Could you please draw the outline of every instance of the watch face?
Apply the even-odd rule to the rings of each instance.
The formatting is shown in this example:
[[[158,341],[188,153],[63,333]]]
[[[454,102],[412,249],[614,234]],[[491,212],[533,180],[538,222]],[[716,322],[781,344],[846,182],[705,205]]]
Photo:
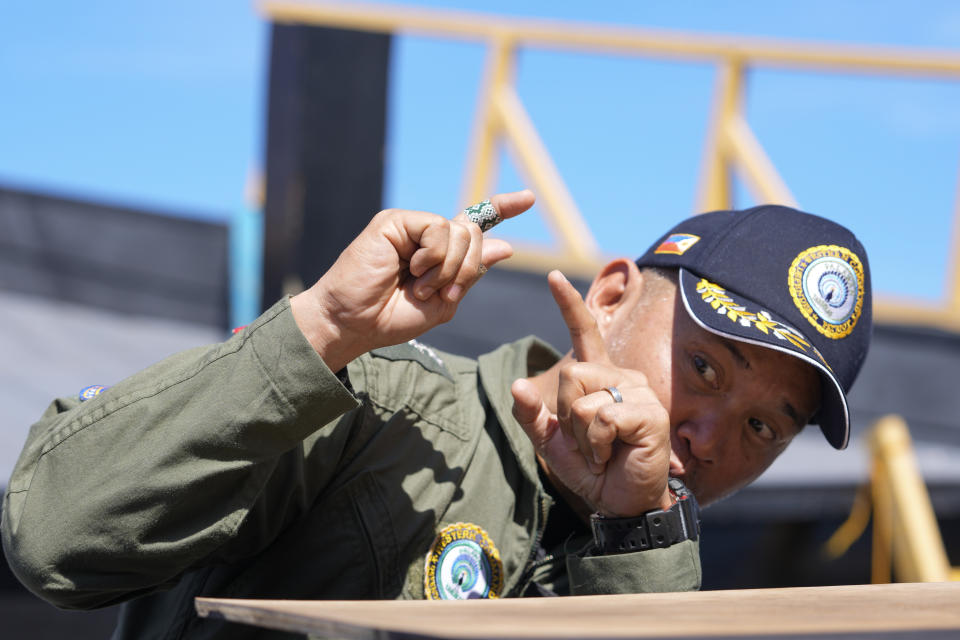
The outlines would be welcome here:
[[[668,488],[675,494],[679,497],[683,494],[690,494],[689,490],[685,486],[682,481],[678,478],[672,477],[668,477]]]

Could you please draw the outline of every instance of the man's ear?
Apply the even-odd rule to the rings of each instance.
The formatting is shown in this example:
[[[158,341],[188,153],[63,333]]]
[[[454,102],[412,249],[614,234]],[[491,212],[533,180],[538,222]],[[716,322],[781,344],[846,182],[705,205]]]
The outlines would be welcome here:
[[[642,274],[634,262],[625,258],[621,258],[608,263],[595,278],[588,291],[585,300],[586,305],[593,315],[600,328],[603,332],[620,309],[629,310],[636,302],[642,288]]]

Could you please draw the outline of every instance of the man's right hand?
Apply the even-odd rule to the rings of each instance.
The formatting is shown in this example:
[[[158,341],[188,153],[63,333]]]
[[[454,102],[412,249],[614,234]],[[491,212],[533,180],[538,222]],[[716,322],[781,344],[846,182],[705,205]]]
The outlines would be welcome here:
[[[374,348],[402,343],[452,318],[465,293],[481,276],[481,265],[488,267],[512,255],[512,248],[504,240],[484,238],[479,226],[461,214],[451,220],[431,213],[402,210],[386,210],[378,213],[317,283],[291,300],[291,307],[298,326],[332,371],[337,371],[358,356]],[[535,200],[532,192],[526,190],[493,196],[490,200],[502,219],[511,218],[530,208]]]
[[[604,339],[593,316],[574,287],[556,270],[548,278],[551,290],[570,333],[575,361],[562,367],[559,374],[555,414],[551,412],[536,386],[527,378],[513,382],[514,414],[548,468],[549,474],[582,500],[589,510],[606,516],[632,517],[657,508],[669,508],[672,501],[667,485],[671,451],[669,415],[656,396],[642,372],[616,366],[610,359]],[[616,387],[623,401],[615,402],[607,387]]]

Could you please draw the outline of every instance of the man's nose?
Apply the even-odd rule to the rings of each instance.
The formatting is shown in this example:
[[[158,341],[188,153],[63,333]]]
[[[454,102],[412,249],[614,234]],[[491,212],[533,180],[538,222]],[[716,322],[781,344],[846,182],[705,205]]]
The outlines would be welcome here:
[[[684,422],[678,427],[677,434],[689,443],[690,453],[702,463],[711,464],[718,459],[726,437],[726,431],[723,420],[719,416],[712,414],[702,414]]]

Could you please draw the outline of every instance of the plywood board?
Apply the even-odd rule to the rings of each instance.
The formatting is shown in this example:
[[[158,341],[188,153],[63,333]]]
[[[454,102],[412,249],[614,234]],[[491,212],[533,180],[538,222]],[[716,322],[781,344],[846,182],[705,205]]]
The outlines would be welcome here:
[[[803,635],[905,631],[960,630],[960,583],[933,583],[716,591],[688,593],[646,594],[462,601],[324,601],[196,599],[198,615],[311,634],[355,638],[375,638],[411,636],[459,639],[498,638],[652,638]]]

